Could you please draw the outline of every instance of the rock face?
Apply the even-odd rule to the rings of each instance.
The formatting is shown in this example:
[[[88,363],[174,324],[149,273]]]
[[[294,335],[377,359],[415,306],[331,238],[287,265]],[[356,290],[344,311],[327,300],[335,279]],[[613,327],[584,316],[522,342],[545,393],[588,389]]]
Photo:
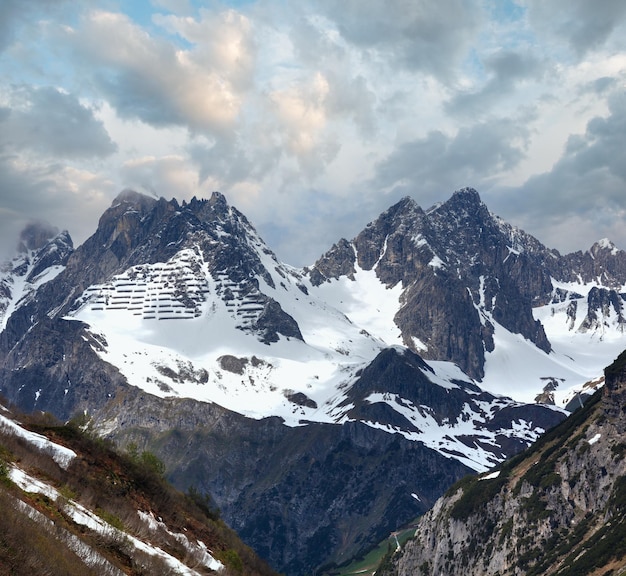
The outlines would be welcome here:
[[[0,329],[4,329],[9,318],[18,307],[28,300],[41,285],[50,280],[62,271],[73,251],[73,243],[67,231],[61,233],[55,228],[43,223],[31,223],[22,231],[18,247],[18,255],[0,268]]]
[[[622,354],[606,371],[606,386],[589,400],[585,406],[528,450],[503,465],[493,473],[467,479],[452,489],[420,520],[414,539],[408,542],[403,550],[387,560],[383,575],[456,575],[461,573],[476,576],[557,574],[561,575],[618,573],[626,564],[626,522],[623,512],[626,505],[626,412],[626,354]]]
[[[446,202],[424,211],[410,198],[404,198],[371,223],[352,241],[341,240],[309,270],[311,283],[317,286],[342,276],[352,278],[357,264],[362,270],[374,270],[381,282],[390,287],[401,284],[401,305],[394,319],[402,334],[404,344],[428,359],[446,359],[455,362],[470,376],[479,380],[484,376],[485,353],[494,350],[494,321],[514,334],[519,334],[547,353],[552,349],[542,324],[533,317],[533,307],[550,303],[557,289],[553,284],[553,279],[560,282],[588,282],[601,279],[608,291],[604,299],[615,307],[623,300],[616,290],[626,283],[626,255],[607,240],[594,244],[589,252],[562,256],[555,250],[550,250],[533,237],[503,221],[489,211],[474,189],[467,188],[458,191]],[[590,295],[589,309],[598,308],[598,297]],[[605,316],[607,307],[602,304]]]
[[[393,435],[358,422],[343,425],[317,424],[293,428],[284,426],[279,418],[252,420],[213,405],[175,399],[161,400],[129,390],[101,414],[101,427],[114,431],[113,436],[122,446],[133,441],[140,447],[154,450],[166,463],[175,484],[184,489],[193,486],[212,495],[231,527],[264,558],[287,574],[311,574],[325,565],[342,564],[358,552],[374,545],[400,523],[409,521],[426,511],[437,498],[442,485],[448,485],[468,473],[470,469],[400,435]]]
[[[229,298],[228,286],[236,286],[239,299],[257,302],[256,314],[246,322],[245,329],[257,333],[261,341],[276,341],[278,334],[302,339],[296,322],[272,299],[263,294],[258,287],[260,277],[272,286],[273,280],[253,247],[261,243],[253,228],[242,214],[227,204],[225,198],[217,192],[208,200],[195,200],[179,205],[177,201],[156,200],[132,191],[124,191],[116,199],[111,207],[101,217],[97,232],[67,258],[65,270],[58,277],[41,287],[38,298],[24,304],[12,314],[2,335],[4,342],[0,349],[9,350],[29,328],[45,315],[59,319],[69,312],[88,287],[105,283],[114,275],[123,273],[134,266],[166,261],[187,247],[191,247],[202,256],[210,272],[221,277],[225,286],[223,298]]]
[[[430,359],[448,359],[456,363],[470,376],[480,379],[484,374],[485,351],[493,351],[493,328],[488,315],[514,333],[519,333],[546,352],[550,350],[550,344],[540,323],[533,319],[532,305],[548,301],[552,293],[550,274],[543,264],[551,253],[535,239],[505,224],[490,213],[474,189],[463,189],[453,194],[449,201],[425,212],[410,198],[405,198],[381,215],[352,241],[353,250],[344,239],[311,268],[311,282],[319,286],[324,280],[352,274],[355,260],[363,270],[375,269],[378,278],[388,286],[402,285],[402,305],[395,318],[406,346]]]

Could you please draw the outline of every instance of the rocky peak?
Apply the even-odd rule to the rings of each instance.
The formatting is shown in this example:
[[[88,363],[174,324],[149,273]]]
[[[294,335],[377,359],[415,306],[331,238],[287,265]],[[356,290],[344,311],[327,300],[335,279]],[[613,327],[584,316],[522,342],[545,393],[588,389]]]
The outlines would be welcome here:
[[[490,251],[499,244],[503,243],[499,228],[494,218],[480,198],[478,192],[471,188],[465,188],[454,193],[450,199],[428,214],[432,227],[436,243],[442,246],[446,255],[450,260],[449,264],[454,266],[473,263],[485,249]]]
[[[27,224],[20,234],[18,248],[18,252],[23,253],[32,250],[39,250],[58,234],[59,230],[55,227],[44,221],[34,221]]]
[[[462,209],[470,211],[475,211],[479,208],[485,206],[482,201],[478,192],[473,187],[465,187],[454,192],[449,200],[442,205],[449,208]]]
[[[208,201],[209,206],[210,206],[215,210],[223,213],[227,211],[229,206],[227,201],[224,195],[220,192],[214,191]]]
[[[52,238],[39,249],[34,260],[32,269],[26,281],[31,282],[46,270],[54,266],[65,266],[69,258],[73,252],[73,242],[68,231],[63,231]]]
[[[140,208],[153,206],[157,200],[155,197],[129,189],[124,189],[116,196],[112,203],[111,207],[114,207],[120,204],[131,205]]]
[[[593,244],[589,251],[591,255],[595,257],[603,252],[607,252],[614,256],[620,251],[616,246],[611,240],[607,238],[603,238]]]
[[[324,282],[344,276],[354,279],[356,257],[353,245],[343,238],[328,250],[314,265],[309,271],[310,280],[314,286],[318,286]]]
[[[403,272],[397,267],[406,263],[409,254],[416,249],[414,240],[418,237],[423,226],[425,218],[425,212],[409,197],[405,197],[380,215],[376,220],[370,223],[354,240],[359,264],[364,270],[370,270],[378,263],[384,266],[383,261],[393,265],[394,270],[391,274],[382,272],[379,267],[378,271],[380,279],[387,284],[392,285],[403,279]]]
[[[626,283],[626,252],[617,248],[614,243],[607,239],[603,239],[595,243],[587,252],[578,251],[561,257],[551,263],[552,273],[554,277],[562,281],[573,282],[582,281],[586,283],[591,282],[597,282],[606,288],[621,289]]]

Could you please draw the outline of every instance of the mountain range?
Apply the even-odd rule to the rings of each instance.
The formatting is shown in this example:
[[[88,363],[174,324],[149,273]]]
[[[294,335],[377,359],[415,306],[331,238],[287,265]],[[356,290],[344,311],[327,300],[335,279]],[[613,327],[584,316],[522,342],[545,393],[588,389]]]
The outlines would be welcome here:
[[[279,261],[245,216],[216,191],[210,199],[178,203],[124,190],[102,216],[94,235],[74,250],[69,234],[34,225],[24,230],[16,257],[4,266],[0,280],[0,393],[24,411],[46,410],[63,419],[87,413],[92,429],[124,446],[130,443],[155,452],[166,464],[169,477],[182,489],[194,487],[213,496],[225,518],[274,568],[296,576],[346,561],[401,524],[425,512],[450,484],[470,472],[483,472],[529,445],[602,384],[602,370],[624,349],[626,254],[604,239],[585,252],[562,255],[492,214],[474,189],[462,189],[443,204],[424,210],[408,197],[389,208],[352,240],[340,239],[310,267],[295,268]]]

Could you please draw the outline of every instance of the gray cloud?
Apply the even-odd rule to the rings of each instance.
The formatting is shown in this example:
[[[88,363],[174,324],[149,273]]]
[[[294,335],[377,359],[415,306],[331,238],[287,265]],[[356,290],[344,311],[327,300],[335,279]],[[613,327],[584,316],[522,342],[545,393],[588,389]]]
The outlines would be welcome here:
[[[453,96],[445,105],[446,111],[453,114],[470,115],[474,116],[488,114],[491,109],[506,96],[512,93],[519,84],[525,81],[539,80],[546,71],[546,63],[530,54],[508,51],[500,51],[486,58],[484,65],[486,71],[490,76],[482,88],[474,92],[460,92]]]
[[[369,0],[337,2],[333,0],[319,0],[318,4],[327,17],[334,21],[343,37],[348,41],[363,49],[376,50],[386,58],[412,70],[418,70],[440,77],[449,75],[465,53],[471,41],[475,38],[482,20],[482,14],[478,3],[465,0],[443,0],[436,2],[425,0],[390,0],[384,3],[377,0]]]
[[[626,3],[622,0],[604,0],[597,2],[586,0],[530,0],[528,5],[530,21],[536,30],[560,41],[564,41],[577,55],[582,57],[591,50],[601,47],[609,38],[614,31],[623,24],[626,18]]]
[[[92,109],[84,106],[72,95],[61,92],[51,87],[37,88],[26,86],[12,88],[10,100],[13,107],[2,109],[0,115],[0,147],[16,150],[26,149],[60,158],[106,156],[115,152],[117,148],[110,138],[101,121],[97,120]]]
[[[0,3],[0,53],[15,41],[22,26],[29,22],[40,18],[45,14],[55,11],[64,4],[66,4],[66,0],[3,0]]]
[[[588,123],[584,134],[570,136],[562,156],[550,171],[530,178],[519,188],[494,193],[490,200],[495,210],[505,217],[515,219],[517,224],[538,236],[542,241],[563,251],[571,251],[590,245],[602,235],[611,237],[621,248],[626,248],[626,230],[623,225],[626,214],[626,95],[620,90],[609,97],[609,116],[594,118]]]
[[[426,137],[403,144],[378,165],[375,178],[371,184],[378,189],[393,190],[395,196],[410,194],[415,196],[426,205],[440,199],[456,189],[468,185],[478,186],[501,171],[513,169],[525,156],[524,148],[528,135],[527,128],[509,119],[495,119],[460,129],[453,138],[438,131],[430,132]]]
[[[0,209],[0,257],[4,258],[13,254],[16,247],[19,234],[26,224],[34,219],[47,221],[61,229],[69,229],[76,245],[84,240],[95,231],[99,217],[108,206],[116,190],[110,181],[88,172],[66,167],[60,164],[39,165],[22,162],[18,156],[4,154],[0,156],[0,195],[2,202]]]

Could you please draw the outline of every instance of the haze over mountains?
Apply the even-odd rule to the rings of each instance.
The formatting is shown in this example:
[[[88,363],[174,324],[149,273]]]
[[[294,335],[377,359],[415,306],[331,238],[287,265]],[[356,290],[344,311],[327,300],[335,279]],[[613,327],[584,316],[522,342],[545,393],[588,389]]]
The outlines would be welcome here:
[[[388,209],[352,240],[340,239],[310,267],[298,269],[278,261],[244,215],[217,192],[209,199],[179,203],[123,191],[101,218],[96,232],[75,251],[67,234],[26,233],[19,255],[5,266],[0,284],[0,392],[24,410],[47,410],[64,419],[86,410],[96,429],[122,443],[133,442],[159,453],[179,487],[196,486],[213,494],[227,521],[276,569],[296,575],[347,559],[399,525],[426,511],[447,486],[471,470],[483,471],[517,452],[565,417],[563,408],[587,382],[601,377],[603,369],[624,349],[626,254],[604,239],[587,251],[563,256],[489,212],[474,189],[462,189],[444,203],[425,210],[408,197]]]

